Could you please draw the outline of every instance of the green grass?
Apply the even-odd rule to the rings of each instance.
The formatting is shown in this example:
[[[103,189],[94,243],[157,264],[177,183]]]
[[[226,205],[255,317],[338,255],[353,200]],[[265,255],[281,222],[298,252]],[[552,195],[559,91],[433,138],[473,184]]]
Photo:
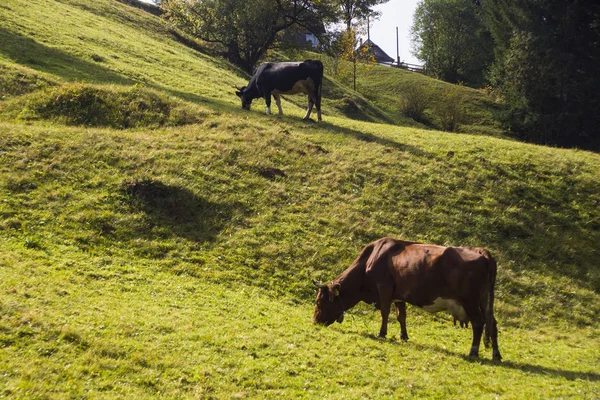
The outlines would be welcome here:
[[[484,135],[447,133],[383,123],[402,123],[388,103],[369,104],[365,95],[362,111],[346,114],[337,101],[362,98],[329,80],[323,123],[304,122],[300,96],[284,103],[285,117],[265,116],[262,105],[243,113],[230,86],[244,84],[245,77],[221,60],[179,44],[167,28],[149,13],[111,1],[53,1],[50,13],[46,1],[9,1],[0,6],[0,54],[3,82],[12,82],[5,101],[0,102],[0,291],[0,397],[13,398],[469,398],[597,398],[600,394],[600,270],[597,263],[600,238],[600,157],[595,153],[530,145]],[[466,358],[472,333],[453,326],[449,315],[432,315],[408,307],[409,342],[400,342],[395,322],[387,340],[376,339],[380,315],[365,305],[351,311],[343,324],[321,329],[310,324],[315,299],[311,279],[330,281],[348,265],[367,242],[385,235],[432,243],[486,246],[499,261],[496,306],[503,363],[491,363],[491,351],[484,351],[478,361]],[[68,127],[64,118],[19,119],[9,110],[22,109],[75,88],[114,100],[131,93],[198,112],[196,123],[166,127],[156,123],[125,129],[108,124],[92,128],[88,120]],[[17,46],[29,46],[32,52],[19,53]]]

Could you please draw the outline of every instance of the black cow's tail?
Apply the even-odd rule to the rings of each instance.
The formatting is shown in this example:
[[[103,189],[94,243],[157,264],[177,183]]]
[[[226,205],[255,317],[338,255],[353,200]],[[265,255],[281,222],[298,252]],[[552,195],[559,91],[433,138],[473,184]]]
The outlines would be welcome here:
[[[494,258],[488,252],[486,255],[488,259],[489,263],[488,280],[488,299],[486,308],[485,312],[486,320],[486,325],[484,343],[485,347],[489,348],[491,344],[491,337],[497,335],[497,331],[496,322],[493,310],[495,290],[495,284],[497,272],[497,264]]]

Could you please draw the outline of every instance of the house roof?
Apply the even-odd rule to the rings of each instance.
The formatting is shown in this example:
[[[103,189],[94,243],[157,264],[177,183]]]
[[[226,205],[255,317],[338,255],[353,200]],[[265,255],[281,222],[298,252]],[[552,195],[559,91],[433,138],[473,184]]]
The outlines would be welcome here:
[[[395,60],[386,53],[376,44],[369,39],[367,39],[360,47],[370,46],[368,52],[374,55],[376,62],[381,63],[393,63]]]

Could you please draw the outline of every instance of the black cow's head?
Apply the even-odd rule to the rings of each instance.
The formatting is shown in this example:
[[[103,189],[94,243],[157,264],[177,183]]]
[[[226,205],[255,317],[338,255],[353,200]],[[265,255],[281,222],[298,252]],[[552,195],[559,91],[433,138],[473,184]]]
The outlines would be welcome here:
[[[342,303],[339,297],[340,285],[337,283],[332,283],[328,285],[319,283],[313,281],[313,283],[319,290],[317,296],[315,309],[312,321],[314,323],[328,326],[337,321],[340,323],[344,320],[344,312]]]
[[[251,104],[253,99],[249,96],[246,89],[247,88],[245,85],[244,87],[238,88],[237,87],[238,91],[236,91],[236,95],[241,99],[242,103],[242,108],[246,110],[250,110]]]

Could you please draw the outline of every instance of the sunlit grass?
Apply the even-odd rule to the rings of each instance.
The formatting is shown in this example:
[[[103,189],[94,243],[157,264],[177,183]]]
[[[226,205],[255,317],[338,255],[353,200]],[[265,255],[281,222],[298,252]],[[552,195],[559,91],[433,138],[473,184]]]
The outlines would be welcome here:
[[[44,119],[32,121],[8,117],[0,125],[0,395],[15,398],[405,398],[596,398],[599,392],[600,274],[597,262],[600,214],[600,157],[595,153],[535,146],[487,136],[449,133],[347,119],[342,110],[329,105],[323,123],[301,122],[305,110],[285,101],[285,117],[266,116],[259,101],[250,113],[241,110],[230,86],[244,83],[245,77],[222,61],[174,42],[165,27],[154,17],[113,1],[52,1],[53,11],[47,12],[47,2],[10,0],[1,7],[0,57],[12,88],[21,77],[28,90],[11,92],[0,108],[42,95],[47,85],[92,86],[113,95],[138,88],[202,112],[202,119],[181,127],[94,128]],[[389,339],[378,340],[379,313],[364,305],[351,311],[343,324],[321,329],[310,324],[314,295],[311,279],[329,281],[347,267],[366,243],[385,235],[447,245],[486,246],[499,261],[496,305],[503,364],[491,362],[491,351],[482,351],[480,360],[467,359],[472,332],[454,327],[449,315],[432,316],[409,306],[408,317],[409,342],[399,341],[397,324],[391,324]],[[28,59],[15,46],[29,46]],[[364,113],[375,117],[377,108],[370,105]]]

